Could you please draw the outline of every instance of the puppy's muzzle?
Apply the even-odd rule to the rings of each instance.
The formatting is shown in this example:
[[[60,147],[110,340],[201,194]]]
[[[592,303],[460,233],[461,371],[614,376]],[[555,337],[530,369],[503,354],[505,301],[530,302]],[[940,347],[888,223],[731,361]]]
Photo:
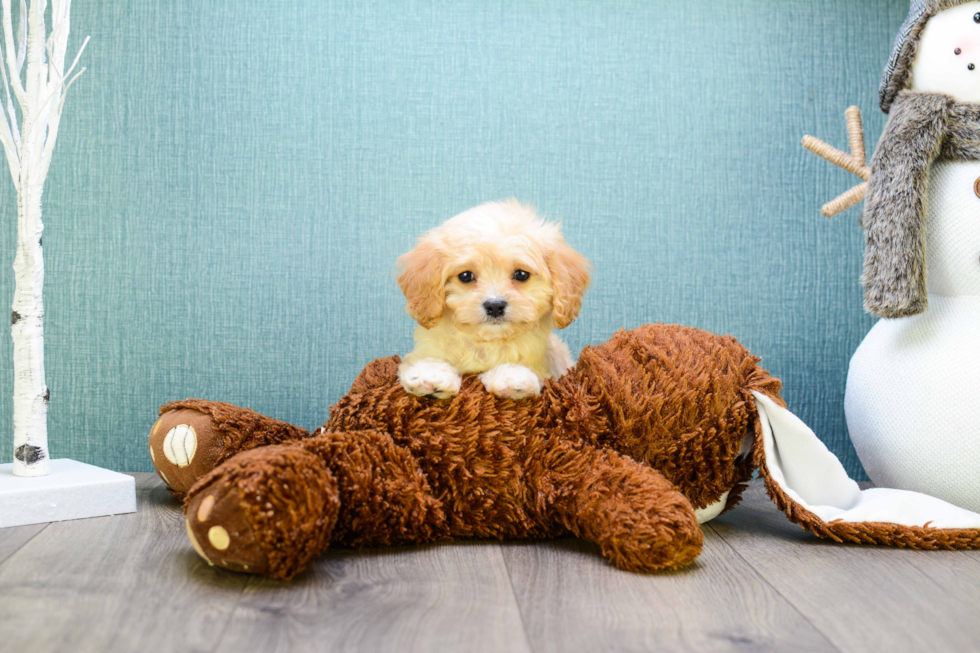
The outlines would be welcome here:
[[[495,299],[485,301],[483,305],[486,315],[491,318],[500,318],[504,316],[507,306],[507,302],[503,300]]]

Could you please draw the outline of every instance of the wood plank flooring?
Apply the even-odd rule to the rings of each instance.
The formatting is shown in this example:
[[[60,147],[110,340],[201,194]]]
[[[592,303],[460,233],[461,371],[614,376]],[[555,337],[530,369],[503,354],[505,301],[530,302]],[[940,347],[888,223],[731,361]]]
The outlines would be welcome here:
[[[139,510],[136,514],[0,530],[0,651],[196,651],[688,651],[980,651],[980,552],[925,552],[837,545],[819,541],[785,520],[755,484],[742,506],[705,527],[705,549],[695,565],[683,571],[647,576],[626,573],[609,566],[590,543],[570,538],[546,542],[471,542],[422,547],[330,552],[290,584],[212,569],[195,555],[185,537],[180,510],[153,474],[137,474]]]

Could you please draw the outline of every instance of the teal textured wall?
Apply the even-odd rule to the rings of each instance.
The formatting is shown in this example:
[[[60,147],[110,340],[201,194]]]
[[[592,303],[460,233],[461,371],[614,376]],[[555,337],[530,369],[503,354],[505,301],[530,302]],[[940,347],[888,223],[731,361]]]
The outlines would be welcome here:
[[[145,440],[159,403],[190,396],[229,401],[308,427],[320,425],[361,367],[374,358],[410,350],[412,326],[391,273],[395,260],[421,232],[476,203],[515,195],[564,223],[567,239],[594,262],[596,275],[581,318],[564,333],[573,349],[604,340],[616,329],[657,321],[682,323],[739,337],[786,386],[786,399],[858,476],[862,470],[847,437],[842,404],[848,359],[873,322],[861,309],[860,272],[863,241],[854,210],[830,222],[819,214],[820,205],[853,185],[855,179],[800,149],[804,132],[846,145],[843,110],[852,103],[865,110],[869,142],[874,144],[885,122],[875,103],[879,75],[908,4],[902,0],[574,1],[477,0],[425,2],[75,0],[71,53],[86,33],[93,37],[83,60],[90,70],[72,89],[45,194],[47,350],[51,453],[122,470],[150,470]],[[5,169],[0,192],[0,299],[8,306],[13,292],[15,202]],[[6,335],[0,342],[0,459],[11,460],[11,351]]]

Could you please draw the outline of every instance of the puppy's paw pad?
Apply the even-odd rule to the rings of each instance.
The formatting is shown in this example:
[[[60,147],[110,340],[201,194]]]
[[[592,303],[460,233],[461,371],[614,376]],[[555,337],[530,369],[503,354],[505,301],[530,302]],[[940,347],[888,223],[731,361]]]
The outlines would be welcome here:
[[[540,395],[540,390],[521,385],[517,385],[513,387],[505,387],[493,392],[497,396],[508,399],[517,400],[523,399],[529,397]]]
[[[528,368],[522,366],[506,364],[492,369],[480,375],[480,378],[488,392],[502,398],[517,400],[539,395],[541,390],[541,382],[538,376]]]
[[[434,361],[424,360],[404,368],[400,371],[399,378],[404,389],[411,394],[439,399],[446,399],[458,394],[461,384],[461,378],[452,366],[442,361]]]

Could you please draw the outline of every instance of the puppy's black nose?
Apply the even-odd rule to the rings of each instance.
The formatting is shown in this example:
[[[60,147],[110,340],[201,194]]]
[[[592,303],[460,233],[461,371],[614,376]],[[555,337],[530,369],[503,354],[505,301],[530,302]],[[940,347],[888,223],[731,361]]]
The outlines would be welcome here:
[[[502,317],[504,314],[507,306],[507,302],[503,300],[486,300],[483,304],[486,314],[490,317],[495,318]]]

